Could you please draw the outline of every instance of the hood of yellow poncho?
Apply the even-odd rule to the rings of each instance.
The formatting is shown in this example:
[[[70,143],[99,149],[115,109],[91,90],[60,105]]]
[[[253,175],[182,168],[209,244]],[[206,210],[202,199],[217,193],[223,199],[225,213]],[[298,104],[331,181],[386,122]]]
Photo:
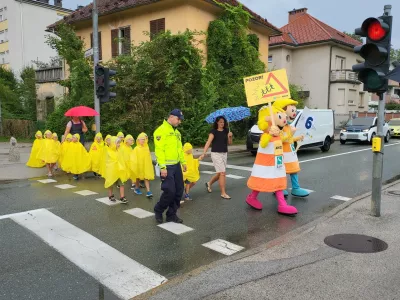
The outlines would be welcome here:
[[[189,143],[185,143],[183,147],[183,152],[186,153],[188,151],[193,149],[193,146]]]
[[[117,143],[119,139],[119,138],[114,136],[112,137],[111,138],[110,144],[109,146],[110,150],[115,151],[117,151]]]
[[[43,136],[42,132],[41,131],[37,131],[35,134],[35,137],[38,138],[42,138]]]
[[[72,139],[72,134],[68,133],[70,134],[67,134],[66,139],[66,141],[71,141]]]
[[[47,137],[48,134],[52,135],[52,132],[50,130],[46,130],[44,134],[44,138],[48,138]]]
[[[58,137],[57,133],[54,133],[52,134],[53,138],[55,137],[59,138]]]
[[[130,147],[131,146],[127,144],[127,141],[131,139],[133,142],[134,144],[135,141],[132,135],[129,134],[125,137],[124,142],[125,144]]]
[[[122,132],[118,132],[117,137],[122,138],[124,138],[125,137],[123,133]]]
[[[80,140],[80,135],[78,134],[74,134],[73,137],[74,137],[78,140],[75,142],[79,142]]]
[[[95,141],[97,141],[97,138],[100,138],[100,143],[102,140],[102,135],[100,132],[96,134],[95,137]]]
[[[148,147],[148,137],[146,133],[143,132],[139,134],[136,140],[136,142],[137,146],[141,147]],[[139,140],[141,140],[144,139],[144,143],[143,146],[139,143]]]

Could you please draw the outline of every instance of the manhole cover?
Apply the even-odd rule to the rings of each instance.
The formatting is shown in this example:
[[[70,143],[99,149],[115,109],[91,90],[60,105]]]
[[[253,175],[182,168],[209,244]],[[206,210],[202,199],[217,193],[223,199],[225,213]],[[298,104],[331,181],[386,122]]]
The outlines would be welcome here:
[[[400,191],[398,190],[394,190],[392,191],[388,191],[387,193],[394,196],[400,196]]]
[[[354,234],[339,234],[335,235],[329,236],[324,239],[325,244],[331,247],[345,251],[349,252],[360,253],[374,253],[383,251],[387,249],[388,247],[387,243],[379,239],[369,236]]]

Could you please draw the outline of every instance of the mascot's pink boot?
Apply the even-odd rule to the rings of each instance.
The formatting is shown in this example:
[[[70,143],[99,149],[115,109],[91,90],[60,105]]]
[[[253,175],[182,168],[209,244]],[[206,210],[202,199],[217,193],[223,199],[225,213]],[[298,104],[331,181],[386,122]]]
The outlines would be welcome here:
[[[248,195],[246,199],[246,203],[253,208],[257,210],[262,210],[262,204],[257,198],[259,192],[255,191],[252,191],[252,193]]]
[[[293,206],[288,205],[284,197],[283,191],[276,191],[275,194],[276,198],[278,202],[278,213],[280,213],[286,215],[293,215],[298,213],[298,210]]]

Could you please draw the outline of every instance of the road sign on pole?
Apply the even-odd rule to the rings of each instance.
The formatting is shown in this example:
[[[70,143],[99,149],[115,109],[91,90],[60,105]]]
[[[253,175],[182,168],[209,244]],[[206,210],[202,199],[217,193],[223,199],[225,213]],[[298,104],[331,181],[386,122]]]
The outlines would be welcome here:
[[[85,58],[92,56],[93,56],[94,52],[93,48],[89,48],[91,49],[86,50],[84,54]]]

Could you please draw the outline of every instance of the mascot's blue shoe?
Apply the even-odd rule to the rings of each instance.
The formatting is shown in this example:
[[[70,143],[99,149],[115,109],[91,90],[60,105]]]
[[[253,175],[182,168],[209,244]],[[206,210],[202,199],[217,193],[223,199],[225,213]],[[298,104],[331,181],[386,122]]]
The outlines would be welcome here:
[[[292,195],[298,197],[305,197],[309,196],[309,192],[301,188],[296,188],[298,189],[292,189],[291,192]]]
[[[284,197],[287,197],[289,194],[287,190],[284,190],[283,193]]]

